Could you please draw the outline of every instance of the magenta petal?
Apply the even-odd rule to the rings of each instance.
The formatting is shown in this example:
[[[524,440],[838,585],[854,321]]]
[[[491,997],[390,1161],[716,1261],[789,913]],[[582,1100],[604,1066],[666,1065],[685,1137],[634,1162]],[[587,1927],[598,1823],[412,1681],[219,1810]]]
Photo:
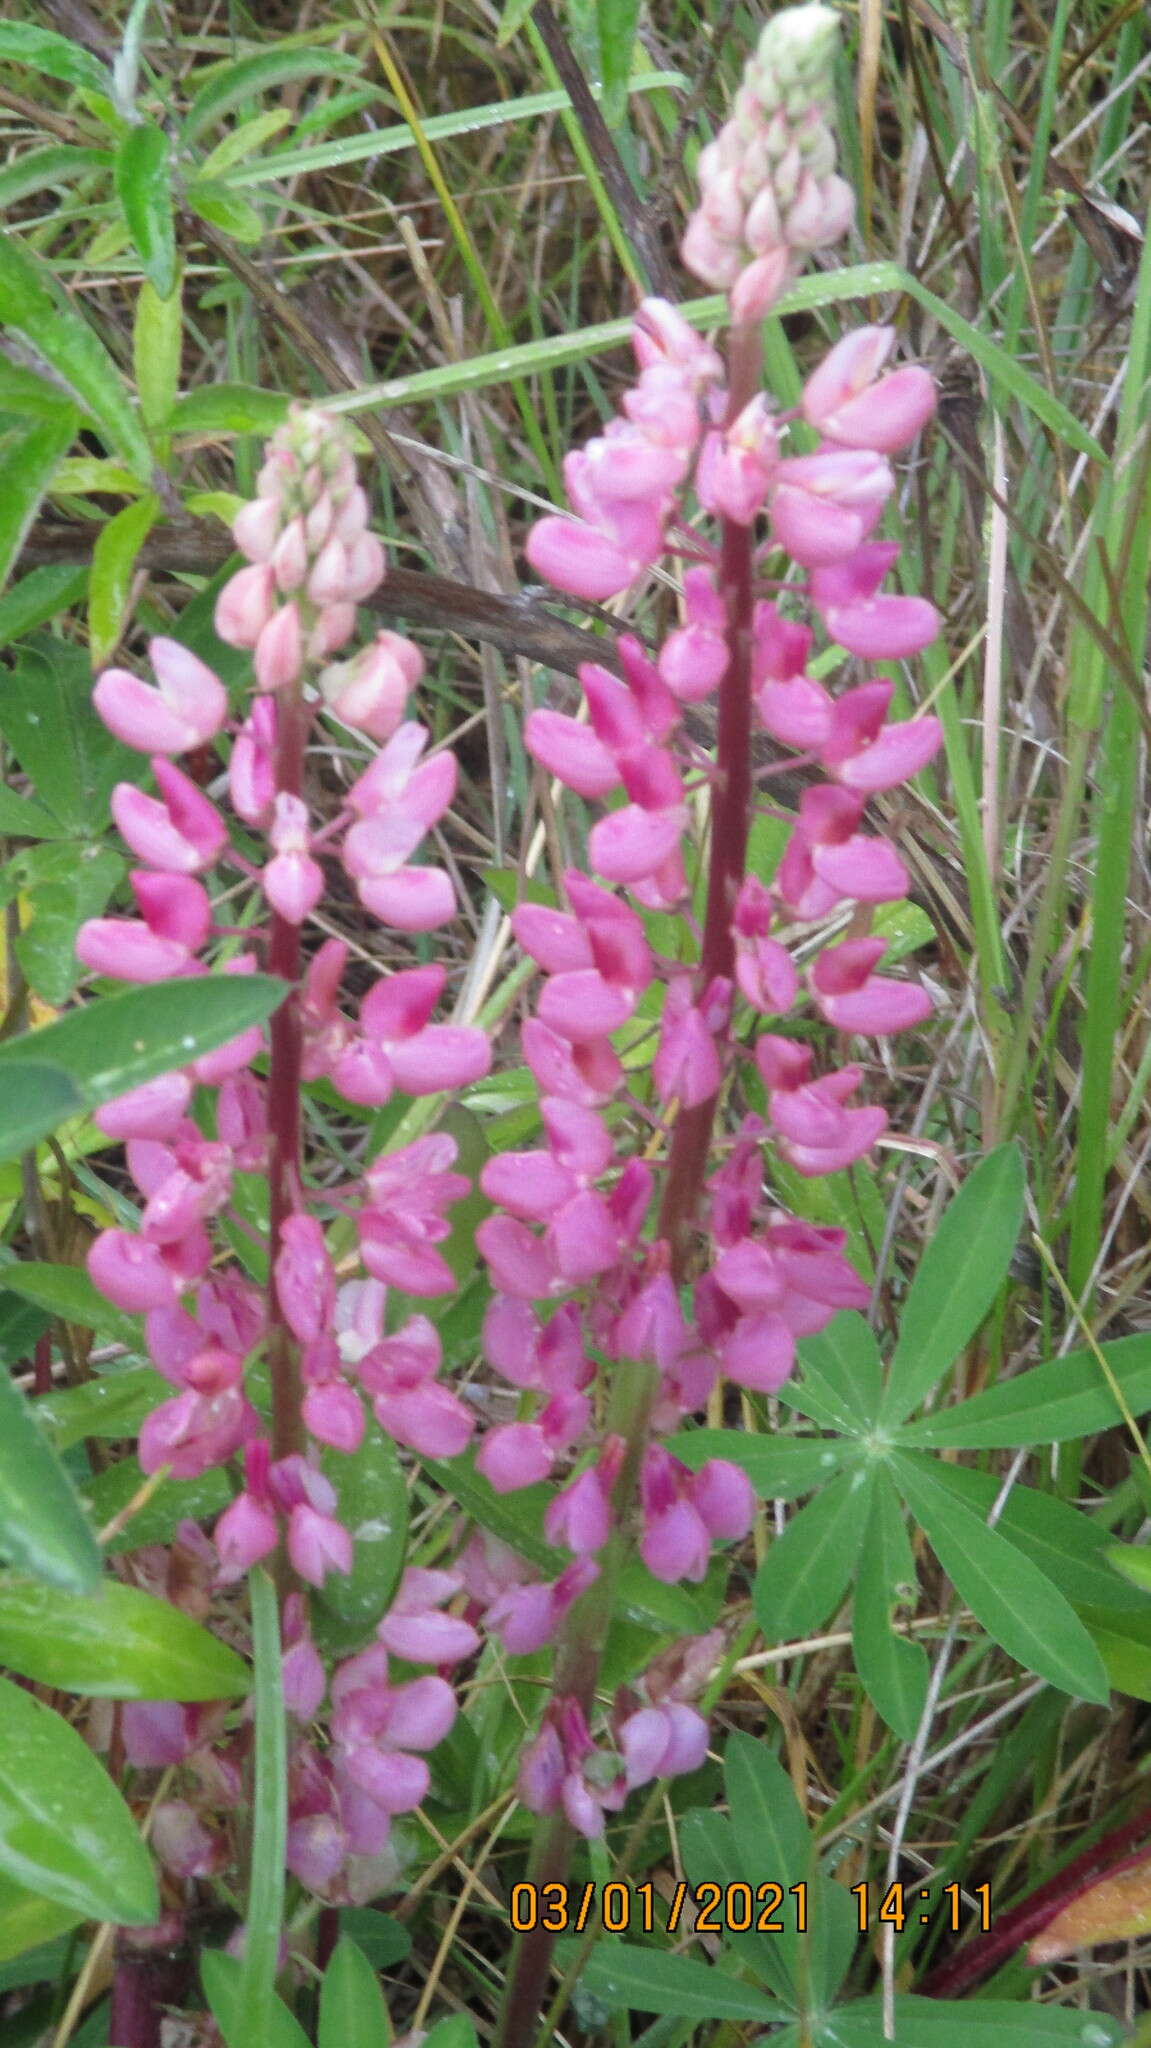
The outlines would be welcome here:
[[[427,1457],[448,1458],[459,1456],[470,1440],[475,1427],[475,1418],[448,1388],[433,1382],[406,1391],[388,1392],[377,1395],[373,1403],[374,1411],[382,1428],[399,1442]]]
[[[456,912],[455,892],[450,879],[444,870],[408,867],[390,875],[370,877],[357,882],[361,902],[383,923],[401,931],[416,932],[431,930],[450,920]]]
[[[534,759],[569,788],[588,800],[602,797],[619,785],[619,773],[614,757],[590,727],[564,714],[543,709],[530,713],[524,729],[524,744]]]
[[[529,534],[525,548],[526,556],[534,570],[557,588],[592,601],[601,601],[624,590],[635,578],[643,564],[628,557],[611,538],[580,522],[550,514],[535,524]]]
[[[630,804],[600,820],[589,834],[589,851],[594,869],[608,880],[626,883],[639,880],[656,872],[678,847],[687,823],[686,809],[678,805],[668,811],[647,811],[634,804]]]
[[[491,1046],[486,1034],[475,1027],[430,1026],[415,1037],[391,1047],[391,1062],[397,1084],[404,1093],[418,1096],[461,1087],[487,1076],[491,1065]]]
[[[722,1352],[722,1368],[726,1376],[752,1391],[774,1392],[790,1376],[795,1360],[795,1341],[792,1333],[780,1316],[772,1311],[761,1315],[742,1318],[724,1344]]]
[[[543,989],[537,1006],[539,1019],[548,1029],[578,1045],[605,1038],[629,1019],[634,1008],[634,998],[628,991],[611,983],[593,968],[553,976]]]

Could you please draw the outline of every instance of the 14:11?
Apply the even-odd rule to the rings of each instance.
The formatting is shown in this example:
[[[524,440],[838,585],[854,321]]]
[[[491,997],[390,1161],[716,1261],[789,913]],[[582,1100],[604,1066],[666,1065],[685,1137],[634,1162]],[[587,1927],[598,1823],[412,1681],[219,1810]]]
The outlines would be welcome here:
[[[851,1887],[851,1894],[857,1899],[859,1933],[866,1935],[876,1925],[889,1924],[901,1933],[909,1917],[923,1926],[929,1925],[933,1914],[925,1908],[916,1915],[908,1901],[914,1901],[915,1892],[898,1883],[892,1884],[883,1894],[874,1910],[871,1903],[874,1888],[865,1882]],[[942,1887],[940,1897],[949,1904],[950,1932],[959,1933],[961,1921],[961,1886],[953,1882]],[[977,1903],[980,1931],[987,1933],[991,1923],[990,1885],[985,1883],[972,1888],[970,1896]],[[924,1887],[917,1895],[927,1909],[934,1903],[932,1891]]]

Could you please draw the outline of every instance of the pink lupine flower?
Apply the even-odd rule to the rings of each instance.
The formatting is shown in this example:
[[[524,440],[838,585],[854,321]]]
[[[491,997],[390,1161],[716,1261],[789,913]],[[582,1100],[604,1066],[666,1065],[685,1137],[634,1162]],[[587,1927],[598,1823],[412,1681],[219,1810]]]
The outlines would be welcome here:
[[[359,1449],[365,1435],[366,1421],[362,1403],[354,1389],[339,1377],[317,1377],[306,1386],[301,1409],[305,1427],[316,1440],[348,1455]]]
[[[545,1536],[553,1546],[563,1544],[578,1555],[594,1554],[605,1546],[612,1528],[611,1495],[623,1463],[626,1447],[624,1440],[617,1436],[606,1441],[597,1462],[585,1470],[553,1499],[545,1515]]]
[[[252,1566],[275,1549],[278,1538],[276,1518],[269,1505],[243,1490],[218,1518],[212,1535],[220,1560],[219,1583],[224,1584],[234,1583],[244,1576]]]
[[[442,1361],[442,1348],[435,1327],[425,1316],[414,1316],[397,1332],[376,1342],[358,1359],[355,1369],[382,1428],[393,1438],[429,1457],[455,1457],[466,1447],[474,1428],[474,1417],[450,1389],[435,1380]]]
[[[528,1018],[521,1029],[521,1046],[525,1060],[542,1094],[565,1098],[588,1107],[598,1107],[607,1103],[623,1084],[623,1069],[618,1057],[606,1039],[593,1039],[578,1043],[568,1042],[536,1018]]]
[[[216,736],[227,718],[227,695],[222,683],[192,652],[174,640],[158,636],[149,643],[149,657],[159,687],[153,688],[124,670],[108,669],[97,680],[92,699],[105,725],[124,743],[144,753],[168,755],[183,753],[205,745]]]
[[[330,1068],[335,1086],[351,1101],[380,1104],[388,1101],[395,1087],[416,1096],[458,1088],[483,1077],[490,1070],[491,1050],[486,1034],[473,1027],[433,1026],[428,1021],[446,983],[446,970],[438,964],[399,972],[377,983],[360,1006],[360,1036],[352,1041]]]
[[[124,1701],[120,1711],[121,1736],[127,1761],[136,1769],[165,1768],[183,1763],[195,1745],[197,1733],[191,1709],[175,1701]]]
[[[590,1557],[576,1557],[553,1583],[538,1582],[511,1587],[499,1596],[483,1617],[485,1628],[499,1638],[505,1650],[512,1655],[528,1655],[552,1641],[568,1609],[599,1577],[599,1569]]]
[[[714,977],[698,1006],[693,1002],[689,977],[680,976],[670,981],[665,1002],[659,1043],[651,1071],[659,1099],[666,1104],[675,1099],[687,1110],[710,1099],[717,1091],[723,1074],[718,1042],[730,1021],[731,983],[722,977]]]
[[[292,1332],[302,1344],[312,1342],[329,1328],[335,1305],[335,1276],[321,1226],[312,1216],[299,1212],[285,1219],[280,1228],[280,1246],[274,1264],[277,1300]]]
[[[411,640],[391,630],[379,631],[374,641],[351,661],[328,667],[319,676],[318,685],[332,713],[345,724],[364,732],[381,744],[389,740],[402,722],[409,692],[417,686],[424,672],[423,655]]]
[[[832,706],[827,732],[819,747],[820,763],[843,785],[864,793],[890,788],[916,774],[936,753],[943,740],[942,726],[933,716],[888,725],[884,723],[894,686],[886,680],[876,680],[844,693]]]
[[[844,337],[827,355],[805,384],[801,401],[802,416],[827,439],[848,447],[891,453],[911,441],[934,412],[936,400],[935,382],[925,370],[912,365],[874,381],[894,346],[895,330],[890,327],[865,327]]]
[[[517,1784],[520,1800],[530,1811],[544,1813],[555,1811],[561,1804],[571,1825],[592,1840],[603,1833],[604,1811],[617,1811],[624,1803],[628,1789],[620,1757],[596,1750],[579,1704],[573,1697],[561,1696],[549,1701],[539,1732],[523,1752]]]
[[[710,1557],[710,1534],[692,1499],[692,1475],[677,1459],[657,1445],[648,1445],[641,1470],[641,1498],[643,1517],[643,1532],[639,1547],[644,1562],[655,1577],[668,1584],[687,1578],[697,1583],[705,1577]]]
[[[144,921],[113,918],[90,919],[80,927],[75,944],[76,955],[84,965],[113,979],[147,983],[205,972],[194,956],[211,931],[212,917],[210,902],[201,885],[189,876],[133,870],[129,878]]]
[[[264,828],[271,816],[276,792],[274,762],[277,714],[275,703],[269,696],[256,696],[234,742],[228,766],[229,791],[233,808],[246,823]]]
[[[217,809],[188,777],[161,756],[155,756],[150,764],[164,800],[160,803],[129,783],[116,784],[111,796],[111,811],[119,831],[135,854],[155,868],[191,875],[213,865],[227,841],[227,829]]]
[[[89,1276],[101,1293],[118,1307],[130,1314],[171,1305],[180,1290],[178,1278],[165,1254],[166,1248],[120,1229],[108,1229],[98,1234],[89,1249],[86,1262]]]
[[[305,1502],[292,1508],[289,1516],[287,1540],[288,1555],[294,1569],[310,1584],[322,1588],[328,1573],[333,1570],[345,1575],[352,1569],[353,1550],[351,1535],[333,1516],[322,1512]]]
[[[780,468],[777,433],[766,394],[758,393],[729,427],[712,430],[705,439],[696,474],[696,490],[704,509],[741,525],[750,525],[764,505],[774,476]]]
[[[307,809],[301,798],[280,791],[276,796],[269,836],[275,854],[261,872],[260,881],[266,898],[275,912],[293,926],[300,924],[311,914],[324,893],[325,883],[323,870],[309,854],[311,839]]]
[[[228,1147],[238,1168],[246,1172],[259,1172],[266,1166],[268,1142],[267,1100],[265,1086],[253,1074],[241,1072],[227,1076],[220,1086],[216,1108],[217,1131],[220,1141]]]
[[[713,573],[704,567],[690,568],[684,578],[684,602],[685,624],[668,635],[662,644],[657,663],[661,679],[680,702],[688,703],[702,702],[719,686],[730,662],[725,634],[726,612],[724,603],[716,588]]]
[[[141,1137],[163,1140],[171,1138],[183,1120],[192,1091],[191,1081],[184,1073],[174,1072],[156,1078],[102,1105],[93,1115],[93,1122],[107,1137],[122,1141],[130,1138]]]
[[[775,884],[783,903],[805,921],[820,917],[845,898],[870,903],[899,900],[907,893],[909,882],[903,862],[888,841],[856,832],[864,807],[864,799],[842,788],[820,786],[804,790],[800,800],[798,820],[776,874]]]
[[[348,801],[359,817],[344,837],[342,853],[344,865],[367,909],[400,930],[427,930],[454,914],[455,902],[451,881],[441,870],[406,867],[409,856],[450,805],[455,791],[456,765],[451,753],[440,753],[417,766],[428,739],[427,730],[411,722],[400,725],[376,759],[348,792]]]
[[[868,1152],[887,1125],[886,1113],[878,1107],[849,1109],[842,1106],[861,1081],[861,1069],[850,1066],[816,1081],[810,1080],[811,1049],[765,1033],[756,1043],[756,1063],[769,1089],[769,1114],[784,1155],[801,1175],[810,1177],[842,1169]]]
[[[624,1761],[627,1786],[629,1791],[654,1779],[687,1774],[701,1767],[706,1758],[709,1732],[706,1720],[691,1707],[678,1701],[664,1705],[639,1708],[624,1720],[617,1731],[616,1739]]]
[[[809,584],[812,603],[820,614],[829,636],[850,652],[866,659],[901,659],[919,651],[936,639],[942,622],[934,606],[920,597],[878,595],[878,586],[900,552],[896,543],[872,543],[839,561],[813,570]]]
[[[620,777],[615,757],[589,726],[568,715],[546,709],[539,709],[529,714],[524,730],[524,745],[535,760],[574,792],[586,798],[599,798],[618,786]]]
[[[376,1636],[386,1650],[409,1661],[447,1665],[475,1655],[481,1645],[476,1631],[461,1618],[439,1610],[464,1587],[462,1578],[457,1571],[435,1571],[409,1566],[403,1575],[387,1616],[377,1625]]]
[[[275,572],[270,562],[261,561],[231,576],[218,594],[214,614],[215,631],[226,644],[243,649],[254,649],[264,630],[275,614],[277,586]]]
[[[450,1267],[434,1247],[451,1233],[445,1210],[470,1190],[467,1178],[448,1171],[457,1156],[456,1142],[446,1134],[437,1132],[375,1162],[365,1175],[369,1200],[359,1219],[361,1257],[370,1276],[416,1295],[437,1295],[454,1292],[456,1283]]]
[[[259,1418],[238,1387],[232,1386],[208,1395],[189,1391],[153,1410],[142,1423],[137,1444],[141,1470],[150,1475],[167,1465],[176,1479],[196,1478],[212,1467],[227,1462],[259,1425]]]
[[[823,950],[808,976],[815,1002],[825,1020],[840,1030],[883,1034],[906,1029],[923,1022],[932,1013],[932,1002],[926,991],[916,984],[896,981],[872,973],[887,948],[880,938],[862,938]]]
[[[886,459],[868,450],[826,448],[810,456],[790,458],[777,464],[771,482],[770,519],[772,538],[803,566],[817,569],[842,562],[860,548],[878,520],[895,481]]]
[[[153,1849],[166,1870],[179,1880],[202,1879],[215,1875],[227,1864],[229,1853],[226,1839],[221,1830],[207,1827],[198,1813],[187,1801],[168,1800],[160,1803],[154,1810],[150,1837]]]
[[[691,1490],[693,1504],[712,1537],[721,1540],[742,1540],[750,1529],[755,1509],[755,1493],[748,1475],[738,1466],[725,1459],[712,1458],[696,1472]]]
[[[754,1008],[765,1014],[784,1014],[792,1007],[798,992],[798,977],[790,954],[784,945],[769,935],[776,913],[775,901],[769,889],[753,874],[749,874],[741,885],[733,918],[733,931],[736,947],[735,975],[741,993]]]

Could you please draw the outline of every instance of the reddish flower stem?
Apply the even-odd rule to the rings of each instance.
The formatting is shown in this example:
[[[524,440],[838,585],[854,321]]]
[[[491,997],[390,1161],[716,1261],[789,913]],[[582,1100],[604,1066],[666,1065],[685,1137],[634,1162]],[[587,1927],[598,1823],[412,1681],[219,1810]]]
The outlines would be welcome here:
[[[752,790],[751,747],[751,663],[754,602],[752,529],[725,518],[721,527],[720,586],[727,610],[728,666],[719,689],[716,783],[712,809],[707,901],[699,980],[701,992],[714,976],[732,977],[735,954],[732,920],[735,900],[744,877]],[[657,1234],[669,1244],[672,1271],[677,1281],[685,1278],[689,1232],[704,1181],[719,1093],[679,1115],[672,1140]],[[761,342],[759,326],[736,328],[731,334],[728,421],[734,420],[760,386]]]
[[[268,1105],[270,1136],[269,1183],[270,1202],[267,1352],[272,1396],[272,1456],[275,1461],[304,1448],[299,1365],[296,1346],[279,1301],[275,1277],[275,1261],[282,1225],[295,1206],[300,1178],[300,1103],[302,1038],[298,986],[301,956],[300,928],[274,912],[271,922],[267,969],[292,984],[291,992],[271,1018]],[[279,695],[275,771],[276,791],[301,796],[308,719],[299,686]]]

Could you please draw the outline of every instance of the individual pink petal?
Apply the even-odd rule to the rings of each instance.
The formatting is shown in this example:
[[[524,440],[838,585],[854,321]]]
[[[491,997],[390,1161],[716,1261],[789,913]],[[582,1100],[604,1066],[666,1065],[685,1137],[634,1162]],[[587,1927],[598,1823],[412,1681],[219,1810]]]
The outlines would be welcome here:
[[[102,1105],[93,1115],[93,1122],[107,1137],[122,1141],[133,1138],[169,1139],[182,1123],[192,1091],[192,1085],[185,1073],[173,1072],[158,1077]]]
[[[433,929],[451,920],[456,912],[455,892],[451,880],[443,870],[424,868],[405,868],[391,875],[366,878],[357,884],[361,902],[383,923],[401,931],[420,932]]]
[[[177,1292],[172,1273],[157,1246],[132,1233],[117,1229],[101,1231],[90,1246],[86,1262],[89,1277],[106,1298],[128,1313],[138,1313],[171,1305]]]
[[[527,750],[538,763],[579,795],[591,800],[603,796],[619,785],[619,771],[612,753],[588,726],[564,714],[544,709],[531,712],[525,724],[524,741]]]
[[[537,1423],[520,1422],[506,1425],[490,1430],[483,1440],[476,1458],[476,1469],[484,1475],[496,1492],[501,1494],[517,1490],[547,1477],[552,1467],[554,1455]]]
[[[629,587],[645,564],[628,555],[611,537],[579,521],[550,514],[533,525],[525,545],[525,554],[534,570],[557,588],[590,601],[601,602]]]
[[[688,822],[686,808],[678,805],[668,811],[647,811],[634,804],[629,804],[598,821],[589,835],[589,852],[594,869],[610,881],[628,883],[652,874],[677,849]]]

